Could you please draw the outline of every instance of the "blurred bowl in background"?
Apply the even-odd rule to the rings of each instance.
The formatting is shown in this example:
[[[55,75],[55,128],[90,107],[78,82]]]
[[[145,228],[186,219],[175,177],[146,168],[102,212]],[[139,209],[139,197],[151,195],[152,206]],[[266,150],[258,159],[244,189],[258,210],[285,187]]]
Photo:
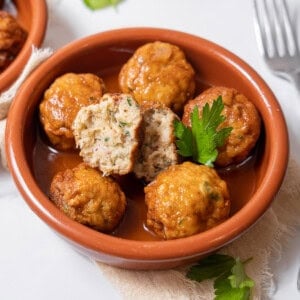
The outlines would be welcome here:
[[[4,91],[9,88],[12,83],[16,80],[22,71],[31,53],[33,45],[38,47],[42,44],[46,30],[47,26],[47,6],[45,0],[13,0],[10,6],[13,4],[17,14],[13,14],[17,21],[23,29],[27,31],[27,38],[21,50],[13,61],[0,75],[0,93]],[[4,6],[2,9],[5,9],[5,3]]]

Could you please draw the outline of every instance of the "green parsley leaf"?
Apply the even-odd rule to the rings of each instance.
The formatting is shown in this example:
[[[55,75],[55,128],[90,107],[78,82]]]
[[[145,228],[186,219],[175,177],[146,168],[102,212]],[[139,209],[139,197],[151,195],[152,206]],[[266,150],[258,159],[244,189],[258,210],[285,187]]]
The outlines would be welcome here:
[[[180,155],[184,156],[185,157],[189,157],[193,155],[193,140],[192,131],[181,122],[175,119],[174,124],[175,132],[175,136],[179,138],[180,139],[176,141],[176,144],[179,150]]]
[[[187,273],[187,277],[193,280],[200,282],[207,279],[211,279],[222,275],[232,269],[235,263],[235,259],[234,258],[227,255],[217,254],[213,254],[197,262],[199,263],[191,267]]]
[[[218,148],[222,146],[232,130],[232,127],[223,128],[218,130],[219,125],[226,119],[221,113],[224,107],[221,96],[220,96],[215,100],[210,108],[208,103],[203,107],[201,119],[199,116],[198,106],[195,106],[191,114],[191,128],[186,126],[181,122],[175,120],[174,124],[176,140],[176,145],[178,149],[178,153],[184,157],[192,157],[194,161],[205,165],[212,166],[218,155]]]
[[[231,274],[228,278],[230,281],[231,286],[235,288],[239,288],[250,287],[250,288],[254,286],[254,282],[245,274],[244,266],[245,262],[243,263],[241,262],[239,258],[238,259],[237,257],[236,262],[232,269],[232,276]]]
[[[117,7],[115,6],[123,0],[83,0],[87,7],[88,7],[93,10],[96,10],[104,8],[108,6],[112,6]]]
[[[215,296],[214,300],[248,300],[250,297],[250,288],[248,287],[240,288],[236,288],[232,287],[229,279],[224,276],[225,277],[220,277],[215,280],[214,285],[215,292]]]
[[[214,284],[215,296],[214,300],[248,300],[250,297],[250,290],[254,285],[254,281],[245,274],[244,266],[249,260],[241,262],[239,258],[234,258],[230,256],[226,255],[218,254],[213,254],[205,258],[195,265],[190,268],[187,273],[186,276],[191,279],[200,282],[207,279],[211,279],[215,278]]]

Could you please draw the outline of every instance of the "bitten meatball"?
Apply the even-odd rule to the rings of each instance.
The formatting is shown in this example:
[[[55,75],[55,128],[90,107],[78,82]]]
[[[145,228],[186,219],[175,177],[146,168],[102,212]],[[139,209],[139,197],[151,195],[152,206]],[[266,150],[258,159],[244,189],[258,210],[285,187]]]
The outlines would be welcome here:
[[[105,87],[102,79],[91,73],[81,74],[67,73],[56,79],[46,91],[43,99],[39,106],[40,112],[40,120],[51,143],[59,150],[65,150],[75,148],[75,142],[71,126],[80,108],[89,105],[99,102],[103,94]]]
[[[64,171],[57,173],[52,180],[50,188],[50,198],[60,210],[62,210],[67,216],[76,221],[100,231],[107,232],[111,231],[117,226],[124,214],[126,206],[126,198],[120,187],[112,178],[103,176],[101,172],[82,163],[72,169],[68,169]]]
[[[166,43],[157,41],[155,42],[146,44],[137,49],[133,55],[122,68],[119,75],[119,83],[121,90],[125,93],[131,93],[140,105],[144,102],[157,102],[163,104],[177,112],[181,111],[185,102],[193,97],[195,89],[195,73],[191,65],[188,63],[182,50],[176,46]]]
[[[218,128],[232,127],[232,131],[222,147],[218,148],[218,156],[215,164],[223,167],[235,163],[240,163],[248,156],[255,145],[259,137],[261,128],[261,119],[259,114],[253,103],[235,89],[220,86],[216,86],[206,90],[194,99],[189,101],[185,106],[182,120],[185,125],[190,126],[191,124],[190,116],[196,104],[199,109],[199,115],[201,115],[203,107],[207,102],[211,106],[214,100],[221,96],[224,104],[224,108],[222,112],[226,119]]]
[[[135,155],[138,149],[139,141],[139,131],[142,119],[140,107],[130,94],[108,93],[102,97],[101,103],[84,107],[79,111],[73,123],[73,127],[76,144],[80,149],[80,154],[86,163],[93,167],[97,167],[106,175],[116,174],[123,175],[132,171],[134,164]]]
[[[185,162],[182,164],[172,166],[158,174],[155,180],[145,187],[145,200],[148,208],[146,226],[160,237],[166,239],[172,239],[190,236],[213,227],[222,222],[229,216],[230,210],[230,200],[226,182],[222,180],[214,169],[203,165],[199,165],[189,162]]]
[[[178,163],[178,156],[175,143],[174,128],[174,120],[179,118],[169,107],[152,105],[149,107],[142,107],[142,113],[143,119],[141,129],[141,140],[142,140],[134,167],[134,172],[137,178],[143,178],[146,182],[150,182],[156,177],[158,173],[170,166]]]
[[[26,32],[17,22],[15,18],[8,13],[4,11],[0,11],[0,72],[4,71],[9,65],[16,57],[22,48],[26,40],[27,36]]]

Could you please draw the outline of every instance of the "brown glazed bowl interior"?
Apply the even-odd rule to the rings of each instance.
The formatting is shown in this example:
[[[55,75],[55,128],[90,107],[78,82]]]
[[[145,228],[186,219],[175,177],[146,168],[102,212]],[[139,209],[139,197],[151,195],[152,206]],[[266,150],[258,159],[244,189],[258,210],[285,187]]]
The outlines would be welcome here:
[[[26,41],[21,50],[17,56],[14,60],[0,75],[0,92],[5,91],[18,77],[22,71],[31,53],[33,45],[38,47],[42,44],[44,37],[47,25],[47,8],[45,0],[14,0],[12,1],[16,8],[16,18],[19,24],[27,31],[28,35]]]
[[[39,67],[35,71],[22,86],[11,108],[8,119],[6,134],[6,148],[9,167],[17,186],[25,200],[39,217],[79,251],[95,259],[109,264],[126,268],[147,269],[169,268],[196,260],[218,249],[237,238],[256,222],[264,213],[270,205],[283,180],[288,161],[288,138],[286,125],[281,109],[272,92],[256,72],[240,59],[220,46],[198,37],[177,31],[149,28],[129,28],[100,33],[74,42],[58,51]],[[33,153],[36,140],[38,123],[37,108],[44,92],[55,78],[67,72],[96,72],[101,74],[101,70],[120,67],[138,46],[156,40],[172,43],[180,47],[196,70],[200,79],[208,85],[221,85],[235,88],[252,100],[261,114],[264,126],[264,134],[262,151],[256,173],[256,185],[251,195],[229,219],[214,228],[190,237],[164,241],[140,241],[121,238],[98,232],[71,220],[53,205],[37,182],[33,170]]]

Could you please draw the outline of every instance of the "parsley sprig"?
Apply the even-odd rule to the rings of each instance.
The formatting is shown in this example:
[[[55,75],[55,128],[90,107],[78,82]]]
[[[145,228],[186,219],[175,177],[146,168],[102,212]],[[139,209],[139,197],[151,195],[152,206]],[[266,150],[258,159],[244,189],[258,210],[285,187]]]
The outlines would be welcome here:
[[[209,279],[215,279],[214,284],[215,296],[214,300],[246,300],[250,299],[250,293],[251,289],[254,285],[254,282],[245,272],[244,266],[250,259],[242,263],[239,258],[234,258],[228,255],[218,254],[212,254],[195,265],[191,267],[187,273],[187,277],[198,282]]]
[[[191,128],[186,126],[181,122],[177,120],[174,121],[175,135],[177,138],[176,143],[179,154],[185,157],[192,157],[194,161],[205,165],[212,166],[218,155],[218,148],[222,146],[232,130],[232,127],[227,127],[218,129],[219,125],[225,120],[225,116],[221,115],[224,106],[221,95],[215,101],[214,99],[211,108],[207,102],[202,111],[202,115],[201,119],[199,116],[198,105],[195,106],[191,114]]]
[[[116,7],[116,5],[120,3],[123,0],[83,0],[87,7],[88,7],[93,10],[96,10],[104,8],[108,6],[112,6]]]

